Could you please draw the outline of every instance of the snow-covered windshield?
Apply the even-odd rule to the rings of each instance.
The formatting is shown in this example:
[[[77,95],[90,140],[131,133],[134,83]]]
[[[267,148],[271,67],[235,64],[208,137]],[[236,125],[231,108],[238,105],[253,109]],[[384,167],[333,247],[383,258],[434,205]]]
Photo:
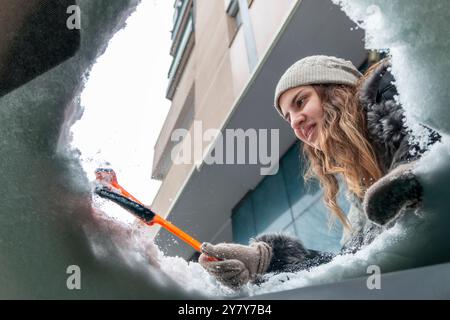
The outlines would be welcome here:
[[[143,52],[133,51],[133,46],[145,40],[138,38],[128,43],[130,47],[118,54],[123,57],[122,79],[117,79],[110,69],[115,64],[107,60],[109,50],[114,51],[114,40],[108,45],[109,39],[119,30],[138,5],[138,1],[80,0],[81,10],[86,12],[80,50],[75,57],[0,99],[0,138],[2,185],[0,189],[0,281],[0,297],[103,298],[173,298],[250,296],[367,276],[367,266],[374,265],[387,272],[450,261],[450,218],[447,198],[450,193],[450,141],[448,135],[450,131],[450,74],[449,1],[433,1],[433,6],[421,0],[332,0],[366,33],[365,48],[387,51],[392,58],[391,72],[395,77],[401,103],[406,112],[408,126],[414,129],[413,138],[420,144],[426,143],[420,123],[441,132],[443,142],[434,144],[420,161],[415,171],[424,189],[423,207],[401,218],[392,228],[386,230],[369,245],[354,254],[339,255],[330,262],[306,271],[291,273],[266,274],[262,283],[245,285],[238,293],[220,284],[196,262],[187,262],[183,257],[166,257],[154,243],[148,229],[118,207],[91,196],[93,170],[98,166],[112,165],[140,199],[149,199],[149,189],[159,185],[145,182],[150,177],[151,163],[146,127],[154,109],[162,107],[149,101],[148,86],[139,86],[151,70],[152,62],[163,63],[159,56],[148,62],[153,46],[147,46]],[[152,21],[142,14],[145,6],[156,5],[150,1],[145,1],[129,20],[130,27],[117,33],[136,32]],[[75,264],[82,269],[83,290],[67,291],[68,266]],[[112,79],[101,93],[93,91],[92,83],[106,76]],[[114,101],[114,91],[126,90],[130,93],[120,101]],[[133,72],[139,73],[139,67],[145,68],[143,79],[133,79]],[[163,121],[165,114],[160,113],[156,122]],[[101,101],[94,101],[97,95],[107,97]],[[158,90],[165,90],[164,82]],[[93,105],[102,107],[95,111]]]

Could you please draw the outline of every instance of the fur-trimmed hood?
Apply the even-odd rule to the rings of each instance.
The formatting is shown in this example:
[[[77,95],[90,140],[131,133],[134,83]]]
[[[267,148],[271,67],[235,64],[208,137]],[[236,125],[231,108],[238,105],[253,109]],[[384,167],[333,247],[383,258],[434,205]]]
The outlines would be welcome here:
[[[359,95],[362,106],[366,112],[368,136],[384,174],[388,174],[400,165],[417,160],[427,151],[430,146],[442,138],[439,133],[421,124],[414,131],[406,126],[404,110],[397,100],[397,92],[392,74],[388,71],[389,65],[388,61],[383,62],[367,78],[360,86]],[[384,229],[367,219],[360,200],[354,195],[350,194],[349,199],[352,204],[347,216],[353,230],[352,235],[344,235],[340,243],[344,245],[343,252],[353,252],[357,250],[363,245],[370,243]]]
[[[425,126],[421,126],[422,132],[420,133],[421,141],[415,137],[413,131],[406,127],[405,120],[404,110],[401,105],[397,102],[397,92],[392,74],[388,70],[390,64],[386,61],[377,67],[369,77],[364,81],[360,87],[359,94],[362,106],[366,112],[367,125],[369,137],[383,171],[386,173],[392,170],[400,164],[418,159],[427,150],[429,146],[442,138],[437,132]]]

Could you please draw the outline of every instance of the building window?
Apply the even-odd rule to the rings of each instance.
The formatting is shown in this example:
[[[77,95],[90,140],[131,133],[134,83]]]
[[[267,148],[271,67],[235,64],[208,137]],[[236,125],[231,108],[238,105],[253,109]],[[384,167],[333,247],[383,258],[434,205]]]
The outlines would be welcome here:
[[[257,53],[256,45],[251,18],[249,12],[249,2],[246,0],[226,0],[226,14],[230,17],[228,25],[229,31],[229,43],[230,47],[239,30],[242,24],[245,41],[246,50],[248,61],[249,69],[250,73],[256,66],[258,60]]]
[[[239,8],[238,0],[230,0],[226,9],[226,13],[229,18],[228,19],[229,44],[231,45],[239,29],[242,24],[242,19]]]
[[[188,14],[192,11],[193,3],[192,1],[188,0],[177,0],[174,5],[173,27],[171,32],[172,34],[171,38],[174,43],[172,44],[176,43],[177,39],[179,38],[181,29],[183,29],[183,25],[185,25],[185,21],[187,14]]]
[[[194,6],[192,0],[177,0],[175,4],[174,25],[172,31],[172,45],[169,53],[173,56],[173,59],[168,74],[169,82],[166,94],[166,98],[170,100],[172,99],[183,72],[194,46],[195,39],[194,32],[194,27],[195,23],[194,18]]]
[[[280,232],[294,236],[300,239],[306,248],[330,252],[338,252],[341,247],[340,242],[342,234],[342,227],[338,221],[333,228],[329,228],[329,214],[322,200],[322,192],[317,183],[311,183],[305,184],[302,177],[302,163],[299,158],[299,143],[295,143],[283,157],[280,161],[280,168],[276,175],[265,177],[256,188],[247,194],[233,210],[232,218],[233,236],[235,242],[247,245],[250,238],[268,232]],[[344,212],[348,212],[349,204],[344,196],[345,192],[341,192],[338,201]]]

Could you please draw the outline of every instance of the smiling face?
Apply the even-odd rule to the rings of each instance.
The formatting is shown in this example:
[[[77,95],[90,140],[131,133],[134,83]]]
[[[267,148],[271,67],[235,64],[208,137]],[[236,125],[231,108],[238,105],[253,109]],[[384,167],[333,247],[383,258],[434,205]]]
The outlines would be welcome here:
[[[279,101],[280,108],[285,120],[289,122],[295,134],[300,140],[309,145],[318,148],[317,142],[318,136],[318,132],[324,116],[324,113],[321,100],[315,89],[311,86],[299,86],[286,91],[280,96]]]

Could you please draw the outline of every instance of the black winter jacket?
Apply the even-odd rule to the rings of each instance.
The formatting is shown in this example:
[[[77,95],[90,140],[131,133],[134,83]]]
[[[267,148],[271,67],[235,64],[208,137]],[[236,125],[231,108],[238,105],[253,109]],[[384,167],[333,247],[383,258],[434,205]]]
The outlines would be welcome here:
[[[420,144],[414,139],[412,131],[404,125],[404,111],[395,99],[397,92],[393,83],[394,78],[387,70],[389,64],[383,63],[363,82],[359,93],[361,104],[367,114],[367,126],[369,133],[369,137],[383,171],[388,173],[399,165],[403,163],[419,159],[429,146],[441,139],[440,134],[424,126],[422,136],[427,136],[428,140]],[[273,253],[272,259],[267,272],[292,272],[310,268],[333,260],[334,254],[305,249],[298,239],[282,234],[265,234],[254,239],[258,241],[264,241],[272,247]],[[354,253],[363,246],[371,243],[374,239],[384,228],[377,225],[368,220],[362,209],[361,201],[355,196],[349,195],[349,199],[352,205],[347,217],[349,220],[353,230],[352,234],[347,238],[343,238],[341,253]]]

